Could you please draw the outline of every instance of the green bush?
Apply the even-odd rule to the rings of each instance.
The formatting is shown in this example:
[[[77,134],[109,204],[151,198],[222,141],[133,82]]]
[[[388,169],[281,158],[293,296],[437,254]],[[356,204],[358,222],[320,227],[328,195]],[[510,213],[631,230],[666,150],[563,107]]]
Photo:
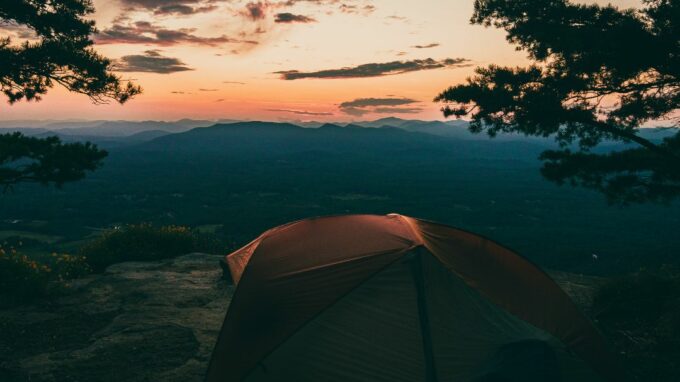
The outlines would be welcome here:
[[[68,281],[74,278],[81,277],[89,273],[90,269],[84,257],[53,253],[46,261],[38,261],[18,252],[14,247],[0,247],[0,306],[14,305],[18,303],[29,302],[37,298],[44,297],[62,291],[69,286]]]
[[[82,277],[92,272],[92,270],[85,256],[80,256],[65,254],[52,253],[49,263],[53,273],[58,281],[65,282],[65,281]]]
[[[86,258],[94,271],[101,272],[108,266],[115,263],[127,261],[151,261],[174,257],[193,252],[212,252],[219,248],[218,242],[206,235],[195,232],[188,227],[178,226],[169,226],[157,227],[144,223],[145,224],[129,225],[107,231],[100,236],[81,248],[80,254]]]

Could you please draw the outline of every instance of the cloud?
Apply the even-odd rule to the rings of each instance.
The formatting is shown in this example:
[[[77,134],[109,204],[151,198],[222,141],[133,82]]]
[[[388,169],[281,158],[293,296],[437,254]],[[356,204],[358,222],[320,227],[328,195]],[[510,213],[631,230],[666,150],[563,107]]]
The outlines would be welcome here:
[[[240,13],[244,16],[254,21],[265,19],[267,10],[269,8],[269,4],[266,2],[253,2],[246,4],[245,9]]]
[[[372,110],[372,113],[385,114],[414,114],[423,111],[423,109],[421,108],[406,108],[386,107],[382,107],[380,108],[376,108]]]
[[[340,111],[346,114],[356,116],[360,116],[371,113],[386,114],[409,114],[421,112],[423,110],[414,106],[406,107],[402,106],[417,104],[420,101],[409,98],[402,98],[390,97],[388,98],[360,98],[350,101],[342,102],[339,106]]]
[[[225,35],[214,37],[205,37],[197,36],[192,33],[196,30],[189,28],[184,28],[176,30],[172,30],[161,27],[145,21],[138,21],[127,25],[115,24],[95,35],[95,41],[99,44],[149,44],[163,46],[170,46],[180,44],[190,44],[206,46],[217,46],[228,43],[234,43],[257,44],[257,42],[253,41],[230,38]]]
[[[28,27],[24,25],[13,22],[8,22],[0,19],[0,32],[5,33],[12,34],[18,38],[23,39],[37,39],[37,34],[33,30]]]
[[[282,1],[277,4],[278,6],[283,7],[289,7],[294,6],[299,3],[303,3],[310,4],[319,5],[336,4],[340,2],[340,0],[285,0],[287,1]]]
[[[423,45],[418,45],[412,46],[413,48],[422,49],[432,48],[440,46],[440,44],[438,43],[429,43],[431,44]]]
[[[244,85],[246,84],[245,82],[235,81],[224,81],[221,83],[228,84],[240,85]]]
[[[407,98],[397,98],[391,97],[389,98],[359,98],[351,101],[347,101],[340,104],[340,108],[353,107],[360,107],[389,106],[398,106],[411,104],[420,102],[418,100]]]
[[[146,72],[164,74],[168,74],[178,72],[189,71],[194,70],[176,58],[162,56],[159,50],[146,50],[143,55],[127,55],[122,57],[115,62],[115,70],[121,72]],[[181,92],[172,92],[176,94],[184,94]]]
[[[126,10],[140,10],[151,11],[156,15],[190,15],[198,13],[210,12],[215,10],[219,7],[214,3],[225,2],[227,0],[120,0],[126,8]]]
[[[269,3],[272,7],[281,8],[293,7],[299,4],[308,4],[320,6],[332,6],[334,10],[337,7],[340,12],[348,14],[358,14],[366,16],[374,12],[376,9],[375,5],[369,4],[370,0],[347,0],[343,1],[339,0],[287,0],[273,3]],[[329,14],[333,12],[329,9],[327,13]]]
[[[219,89],[211,88],[202,88],[198,89],[199,91],[206,92],[212,92],[219,91]]]
[[[168,15],[172,14],[179,15],[190,15],[198,13],[204,13],[213,11],[217,9],[217,6],[211,5],[200,7],[192,7],[180,4],[170,5],[162,6],[158,8],[154,11],[154,14],[159,15]]]
[[[315,112],[303,110],[283,109],[265,109],[266,111],[279,112],[291,113],[299,115],[318,116],[330,116],[334,115],[333,113],[329,112]]]
[[[351,4],[343,3],[339,5],[339,9],[342,13],[353,14],[359,14],[368,15],[374,12],[377,8],[373,5],[365,5],[363,6]]]
[[[442,60],[435,60],[431,58],[421,59],[403,61],[396,61],[385,63],[373,63],[365,64],[354,67],[348,67],[310,72],[302,72],[297,70],[279,71],[274,74],[280,74],[280,78],[284,80],[293,80],[309,78],[327,79],[376,77],[400,74],[411,72],[444,68],[451,68],[464,67],[472,65],[470,60],[462,58],[449,58]]]
[[[193,4],[200,3],[200,0],[119,0],[120,2],[128,7],[136,8],[153,9],[163,6],[167,5],[186,4]]]
[[[102,44],[143,44],[165,46],[180,44],[191,44],[211,46],[227,43],[237,43],[254,44],[237,51],[247,51],[260,41],[266,38],[261,36],[267,32],[271,32],[270,27],[275,24],[306,23],[316,22],[314,16],[289,10],[300,6],[307,7],[323,7],[330,10],[339,7],[347,12],[368,14],[376,10],[371,0],[169,0],[117,0],[121,5],[121,14],[112,20],[113,25],[102,31],[95,38],[96,42]],[[213,37],[195,36],[196,28],[174,29],[173,24],[163,24],[172,16],[190,16],[195,14],[208,12],[217,13],[230,13],[256,23],[257,29],[241,35],[228,32],[224,35]],[[140,16],[152,22],[154,28],[145,28],[132,21],[140,20]],[[245,26],[237,21],[232,28],[244,30]]]
[[[377,8],[373,5],[365,5],[362,10],[364,14],[368,14],[373,13],[376,9]]]
[[[275,23],[310,23],[317,21],[313,18],[302,15],[298,15],[290,13],[279,13],[275,15]]]

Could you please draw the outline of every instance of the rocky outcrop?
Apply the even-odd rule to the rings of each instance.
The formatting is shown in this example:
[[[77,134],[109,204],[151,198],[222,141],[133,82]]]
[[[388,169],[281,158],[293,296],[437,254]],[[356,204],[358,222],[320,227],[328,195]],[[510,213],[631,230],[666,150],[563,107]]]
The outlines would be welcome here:
[[[203,381],[204,373],[232,293],[234,288],[221,279],[220,256],[201,254],[190,254],[173,259],[150,263],[129,262],[113,265],[102,275],[93,275],[75,282],[70,293],[54,301],[36,303],[0,312],[0,381]]]
[[[201,254],[191,254],[163,261],[147,263],[130,262],[113,265],[103,274],[90,276],[76,281],[70,293],[54,301],[34,303],[0,312],[0,381],[100,382],[115,381],[202,381],[212,350],[234,288],[222,279],[221,256]],[[562,273],[553,273],[555,280],[583,307],[589,306],[593,286],[598,279]]]

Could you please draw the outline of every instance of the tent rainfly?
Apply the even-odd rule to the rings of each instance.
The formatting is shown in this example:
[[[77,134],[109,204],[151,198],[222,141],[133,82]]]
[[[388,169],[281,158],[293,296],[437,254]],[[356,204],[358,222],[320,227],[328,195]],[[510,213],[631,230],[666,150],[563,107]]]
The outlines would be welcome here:
[[[266,381],[316,382],[329,381],[441,382],[540,381],[621,381],[622,369],[591,322],[582,315],[571,300],[549,276],[515,253],[485,238],[454,228],[397,214],[384,215],[353,215],[308,219],[273,228],[226,258],[237,287],[216,344],[207,375],[207,382]]]

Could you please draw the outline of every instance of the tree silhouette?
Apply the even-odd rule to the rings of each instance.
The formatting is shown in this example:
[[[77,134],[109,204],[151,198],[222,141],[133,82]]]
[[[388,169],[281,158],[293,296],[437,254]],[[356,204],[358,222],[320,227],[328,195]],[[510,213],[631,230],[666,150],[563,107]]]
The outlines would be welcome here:
[[[3,0],[0,4],[0,24],[27,27],[35,33],[35,42],[26,41],[21,44],[13,44],[10,38],[0,39],[0,89],[8,97],[10,104],[23,99],[30,100],[40,100],[40,96],[55,84],[59,84],[71,91],[87,95],[96,103],[106,103],[110,99],[123,103],[141,92],[140,88],[129,82],[123,86],[119,77],[111,73],[111,61],[94,52],[90,35],[96,32],[94,22],[84,18],[94,11],[90,0]]]
[[[92,171],[99,167],[103,159],[107,156],[107,152],[99,149],[93,143],[62,143],[58,137],[38,138],[25,136],[19,133],[0,135],[0,185],[5,191],[20,182],[34,182],[46,185],[52,184],[59,186],[66,182],[78,180],[84,177],[86,171]]]
[[[680,2],[672,0],[645,0],[641,10],[622,10],[612,6],[579,5],[563,0],[476,0],[471,23],[504,28],[510,43],[527,52],[533,63],[527,67],[503,67],[495,65],[476,69],[476,74],[463,84],[448,88],[436,97],[435,101],[444,102],[443,112],[445,116],[470,117],[472,132],[486,131],[491,137],[500,132],[513,132],[545,137],[553,136],[560,145],[560,150],[545,151],[540,158],[545,162],[541,172],[548,179],[561,184],[566,182],[599,190],[614,202],[666,201],[680,196],[680,134],[662,141],[651,141],[639,135],[639,127],[647,121],[666,119],[677,126],[680,101]],[[639,147],[621,151],[605,152],[592,150],[605,139],[634,143]]]
[[[95,103],[106,103],[112,100],[123,103],[141,92],[141,88],[129,82],[123,86],[120,78],[111,73],[112,65],[111,61],[96,53],[92,47],[93,43],[90,37],[96,30],[93,22],[84,18],[94,11],[91,0],[2,0],[0,4],[0,27],[25,28],[34,35],[26,41],[17,45],[9,37],[0,39],[0,90],[7,98],[10,104],[23,100],[38,100],[57,83],[70,91],[86,95]],[[77,180],[83,177],[86,171],[96,169],[107,154],[90,143],[80,144],[63,144],[55,137],[45,139],[31,138],[16,133],[0,135],[0,184],[6,189],[17,182],[30,181],[60,185],[64,182]]]

